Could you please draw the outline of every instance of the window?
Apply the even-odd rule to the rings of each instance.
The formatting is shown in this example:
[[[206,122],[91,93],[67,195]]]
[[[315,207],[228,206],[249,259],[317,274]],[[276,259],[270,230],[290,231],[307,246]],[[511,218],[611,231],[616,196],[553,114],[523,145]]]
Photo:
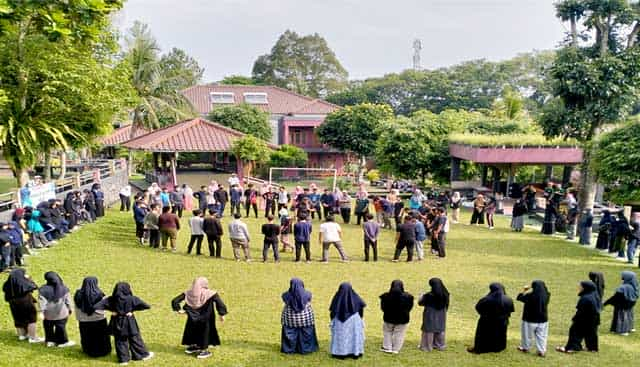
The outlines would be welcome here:
[[[234,102],[234,93],[232,92],[211,92],[210,96],[211,100],[211,103],[216,104],[233,104]]]
[[[266,104],[268,103],[267,98],[267,93],[264,93],[253,92],[249,93],[245,93],[243,94],[245,103],[252,104]]]
[[[307,135],[305,131],[301,129],[292,129],[290,135],[290,144],[293,145],[305,145],[307,141]]]

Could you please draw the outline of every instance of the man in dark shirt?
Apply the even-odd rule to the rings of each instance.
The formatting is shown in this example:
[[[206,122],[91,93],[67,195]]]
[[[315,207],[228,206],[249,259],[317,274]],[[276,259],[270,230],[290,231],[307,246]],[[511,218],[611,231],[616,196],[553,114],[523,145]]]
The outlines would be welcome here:
[[[310,248],[310,237],[312,230],[312,224],[308,222],[306,217],[301,217],[298,222],[294,226],[294,234],[296,257],[296,262],[300,262],[301,248],[304,247],[306,259],[306,263],[311,261]]]
[[[168,205],[162,208],[162,213],[158,220],[158,224],[162,239],[162,247],[163,251],[167,251],[167,243],[170,239],[170,243],[172,252],[176,252],[176,241],[178,232],[180,228],[180,223],[179,219],[176,214],[170,212],[171,209]]]
[[[335,198],[330,192],[329,194],[329,190],[325,188],[323,193],[320,197],[320,202],[322,206],[323,210],[323,215],[326,219],[327,216],[332,214],[331,212],[335,205]]]
[[[411,262],[413,259],[413,252],[416,239],[415,234],[415,225],[412,220],[412,216],[405,216],[404,223],[397,226],[396,231],[396,241],[397,243],[393,260],[393,262],[399,262],[399,257],[403,249],[406,248],[407,250],[407,262]]]
[[[448,230],[446,211],[443,207],[437,208],[437,215],[435,219],[434,219],[432,236],[436,239],[438,258],[444,258],[446,254],[445,252],[446,240],[446,234]]]
[[[277,199],[277,193],[275,193],[272,187],[269,187],[268,191],[262,195],[265,205],[265,217],[268,217],[270,213],[273,216],[275,216],[276,203]]]
[[[207,206],[207,202],[206,198],[207,194],[207,187],[205,186],[201,186],[200,191],[196,192],[193,196],[198,199],[199,207],[199,208],[203,213],[206,212]]]
[[[217,213],[214,211],[209,211],[209,215],[204,218],[203,225],[203,230],[207,236],[208,245],[210,257],[216,256],[214,257],[221,258],[221,237],[223,234],[223,228],[220,222],[217,217]],[[214,249],[214,241],[215,243],[215,252]]]
[[[269,249],[272,248],[274,253],[274,259],[277,264],[280,260],[279,261],[278,242],[278,237],[280,233],[280,226],[274,223],[274,216],[270,214],[267,217],[268,223],[262,225],[261,231],[264,236],[263,251],[263,262],[267,262],[267,254]]]
[[[219,189],[214,192],[214,198],[216,202],[218,205],[218,216],[223,218],[224,214],[224,210],[229,199],[229,196],[227,192],[224,188],[223,185],[219,185]]]

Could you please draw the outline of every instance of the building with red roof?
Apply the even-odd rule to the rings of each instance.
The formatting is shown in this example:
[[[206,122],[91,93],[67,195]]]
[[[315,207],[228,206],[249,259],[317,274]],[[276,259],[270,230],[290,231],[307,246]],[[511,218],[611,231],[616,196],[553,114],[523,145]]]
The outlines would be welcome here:
[[[253,105],[270,114],[270,122],[273,133],[271,143],[277,145],[288,144],[300,147],[306,151],[309,159],[308,168],[335,168],[341,174],[348,158],[345,153],[331,148],[320,143],[315,131],[318,126],[323,123],[326,116],[340,107],[320,99],[304,96],[282,88],[273,86],[252,86],[207,84],[186,88],[182,93],[192,104],[202,117],[206,117],[212,110],[218,107],[247,103]]]

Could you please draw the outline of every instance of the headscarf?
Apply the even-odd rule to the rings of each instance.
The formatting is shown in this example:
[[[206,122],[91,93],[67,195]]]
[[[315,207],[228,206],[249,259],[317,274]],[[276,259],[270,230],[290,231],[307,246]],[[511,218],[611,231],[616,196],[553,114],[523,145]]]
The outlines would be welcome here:
[[[593,305],[598,313],[602,310],[602,304],[598,295],[597,290],[597,286],[595,282],[589,281],[583,281],[579,283],[583,290],[579,293],[580,299],[578,302],[577,308],[583,307],[586,305]]]
[[[5,301],[10,301],[17,298],[21,297],[26,294],[35,290],[37,287],[33,281],[26,277],[25,269],[18,268],[13,270],[12,270],[8,278],[5,282],[3,286],[3,291],[5,295]]]
[[[344,322],[354,314],[360,312],[367,305],[352,288],[351,284],[347,282],[342,282],[332,300],[330,307],[331,318],[336,318],[342,322]]]
[[[191,288],[185,292],[185,303],[193,309],[198,309],[204,305],[208,300],[216,294],[216,290],[210,290],[207,278],[203,277],[199,277],[194,280]]]
[[[295,312],[301,312],[310,301],[311,301],[312,295],[311,293],[305,290],[303,281],[298,278],[292,278],[290,281],[290,287],[288,291],[282,294],[282,299],[286,305],[288,305]]]
[[[599,223],[599,225],[603,225],[607,223],[612,223],[613,221],[612,217],[609,211],[608,210],[604,210],[603,213],[603,215]]]
[[[541,280],[534,280],[531,285],[532,291],[526,306],[531,311],[540,314],[547,315],[547,306],[549,302],[550,297],[550,293],[547,288],[545,283]]]
[[[46,280],[46,284],[39,289],[39,294],[48,301],[54,302],[64,297],[69,291],[69,290],[64,284],[62,280],[59,275],[55,272],[50,271],[50,272],[45,273],[44,278]]]
[[[88,315],[92,315],[95,311],[94,305],[104,298],[105,294],[103,292],[98,286],[98,278],[91,276],[84,278],[81,288],[77,290],[74,296],[74,302],[77,307],[84,313]]]
[[[129,284],[125,282],[118,282],[115,286],[111,296],[109,299],[109,309],[122,315],[131,312],[133,302],[132,298],[133,298],[132,292]]]
[[[449,307],[450,295],[447,289],[440,278],[431,278],[429,281],[429,286],[431,287],[431,291],[425,296],[429,298],[433,307],[439,310],[444,309]]]
[[[631,271],[622,271],[621,275],[623,283],[616,291],[623,294],[624,298],[629,302],[633,302],[637,301],[639,294],[639,287],[637,277],[635,273]]]
[[[590,272],[589,274],[589,278],[594,284],[596,286],[597,294],[599,298],[600,304],[602,304],[602,301],[604,296],[605,282],[603,273],[599,272]]]

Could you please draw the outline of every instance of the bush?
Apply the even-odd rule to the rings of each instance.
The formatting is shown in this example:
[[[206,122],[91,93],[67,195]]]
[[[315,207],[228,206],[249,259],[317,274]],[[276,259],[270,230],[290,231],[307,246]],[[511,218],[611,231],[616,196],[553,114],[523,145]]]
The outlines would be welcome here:
[[[380,174],[378,170],[376,169],[372,169],[367,172],[367,178],[370,182],[377,181],[380,179]]]

